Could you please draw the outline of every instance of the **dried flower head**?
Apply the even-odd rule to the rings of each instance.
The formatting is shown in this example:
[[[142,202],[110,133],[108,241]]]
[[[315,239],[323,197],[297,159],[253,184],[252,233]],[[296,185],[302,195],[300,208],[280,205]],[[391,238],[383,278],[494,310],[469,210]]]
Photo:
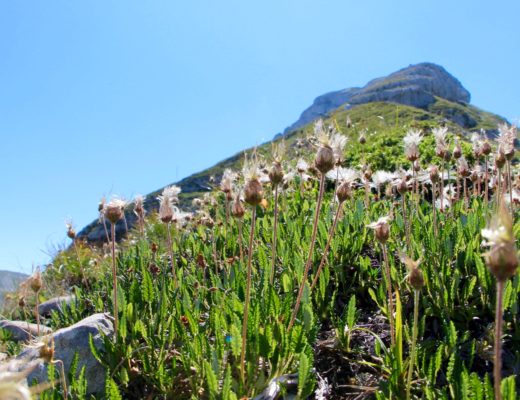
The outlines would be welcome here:
[[[471,172],[468,164],[467,161],[464,156],[461,156],[457,161],[457,169],[459,174],[463,177],[467,177],[469,176]]]
[[[506,159],[510,160],[513,158],[515,150],[514,143],[516,138],[517,130],[516,126],[513,125],[509,126],[505,123],[498,126],[499,133],[499,137],[497,139],[498,143],[499,153],[503,153],[505,155]]]
[[[222,176],[220,183],[220,190],[226,194],[231,193],[231,192],[233,188],[233,184],[237,177],[237,174],[230,169],[225,169]]]
[[[29,277],[29,285],[32,291],[36,293],[40,291],[43,285],[43,283],[41,273],[39,268],[37,268],[35,272]]]
[[[408,160],[412,162],[419,158],[419,149],[418,147],[423,138],[420,130],[410,129],[407,133],[403,140],[405,149],[405,154]]]
[[[448,145],[447,142],[447,138],[448,128],[446,127],[435,127],[437,128],[433,128],[432,132],[435,138],[436,146],[436,153],[438,157],[444,158],[444,154],[447,149]]]
[[[105,204],[103,210],[103,214],[107,220],[114,224],[122,218],[124,213],[124,209],[126,205],[126,201],[118,198],[113,198],[109,203]]]
[[[344,150],[346,145],[348,141],[348,139],[346,136],[339,133],[336,133],[332,135],[330,142],[336,162],[337,165],[339,165],[343,162],[344,158]]]
[[[384,244],[388,240],[390,232],[390,225],[389,227],[390,216],[385,216],[378,219],[377,221],[367,225],[367,227],[374,230],[376,238],[379,242]]]
[[[244,158],[243,173],[245,181],[244,187],[243,189],[245,202],[253,206],[256,206],[260,204],[263,198],[263,189],[262,184],[259,179],[260,175],[258,168],[258,159],[254,151],[252,156],[249,160],[246,154]]]
[[[501,200],[498,210],[489,223],[487,228],[483,229],[481,233],[483,238],[485,239],[483,245],[491,248],[488,252],[484,254],[488,268],[499,281],[504,281],[510,278],[516,273],[518,265],[518,255],[515,242],[515,237],[513,231],[513,222],[511,216],[506,207],[505,201]]]
[[[145,213],[144,202],[144,197],[141,195],[136,195],[134,201],[134,208],[133,210],[136,215],[140,218],[144,218]]]
[[[421,264],[421,259],[415,261],[409,257],[403,254],[400,254],[401,262],[407,267],[408,271],[407,279],[410,285],[416,290],[420,290],[425,284],[424,277],[422,272],[419,268],[420,262]]]
[[[67,236],[72,240],[74,240],[76,237],[76,232],[73,225],[72,220],[68,219],[69,220],[66,220],[65,224],[67,231]]]
[[[159,201],[159,217],[163,223],[171,223],[174,218],[174,205],[178,200],[178,194],[182,191],[178,186],[173,185],[165,188],[160,196],[156,197]]]

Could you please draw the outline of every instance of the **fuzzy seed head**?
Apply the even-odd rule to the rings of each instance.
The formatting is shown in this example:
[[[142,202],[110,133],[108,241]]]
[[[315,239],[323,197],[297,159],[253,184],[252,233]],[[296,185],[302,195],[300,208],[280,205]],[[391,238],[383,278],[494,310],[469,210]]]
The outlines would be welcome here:
[[[515,237],[513,231],[513,222],[504,200],[501,200],[498,211],[493,217],[487,227],[481,231],[484,241],[483,245],[491,248],[485,255],[486,263],[488,268],[498,281],[505,281],[516,274],[519,261],[515,241]]]
[[[414,290],[420,290],[425,285],[424,276],[422,272],[419,267],[421,261],[420,259],[416,261],[405,255],[401,254],[401,260],[406,266],[408,270],[407,280]]]
[[[43,283],[41,273],[39,269],[37,269],[30,278],[30,285],[29,285],[32,291],[36,293],[40,291],[43,285]]]
[[[346,181],[343,181],[338,187],[336,191],[336,195],[340,204],[347,200],[351,199],[352,195],[351,187],[351,183]]]
[[[245,213],[245,209],[240,198],[240,194],[237,194],[231,206],[231,213],[234,218],[238,219],[242,219]]]
[[[246,181],[244,188],[244,198],[246,203],[252,206],[256,206],[260,204],[263,198],[263,189],[262,185],[258,179],[254,178]]]
[[[276,186],[280,184],[283,180],[284,176],[284,172],[281,163],[278,161],[274,161],[272,164],[271,168],[268,173],[269,179],[273,186]]]
[[[410,129],[407,133],[403,140],[405,149],[405,154],[408,160],[412,162],[416,161],[419,157],[419,145],[423,138],[420,130]]]
[[[389,237],[390,232],[390,228],[389,223],[390,217],[386,216],[378,219],[377,221],[367,225],[367,227],[374,230],[376,239],[382,244],[386,243]]]
[[[315,160],[314,164],[318,171],[319,171],[323,174],[325,174],[333,168],[336,161],[335,160],[333,149],[328,145],[321,145],[318,149]]]
[[[105,218],[113,224],[116,224],[119,220],[123,218],[124,210],[125,205],[126,207],[126,203],[123,199],[113,198],[109,203],[104,206],[103,213]]]

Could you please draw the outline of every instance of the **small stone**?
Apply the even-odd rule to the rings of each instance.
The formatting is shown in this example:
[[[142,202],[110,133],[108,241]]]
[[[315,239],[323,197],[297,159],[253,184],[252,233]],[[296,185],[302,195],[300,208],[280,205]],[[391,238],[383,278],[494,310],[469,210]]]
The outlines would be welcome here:
[[[41,316],[46,316],[50,315],[54,311],[62,311],[63,308],[70,305],[76,298],[74,295],[65,295],[67,296],[62,296],[51,299],[40,304],[38,308],[38,311]]]

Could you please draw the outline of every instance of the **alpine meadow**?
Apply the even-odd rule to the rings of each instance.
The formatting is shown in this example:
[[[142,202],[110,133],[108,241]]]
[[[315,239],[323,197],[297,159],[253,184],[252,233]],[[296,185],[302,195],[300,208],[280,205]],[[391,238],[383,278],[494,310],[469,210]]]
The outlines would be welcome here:
[[[267,143],[245,150],[201,172],[134,199],[106,198],[98,203],[99,218],[80,230],[67,222],[68,246],[17,286],[7,287],[0,322],[0,399],[8,399],[302,399],[438,399],[512,400],[520,398],[520,279],[517,273],[518,261],[520,182],[517,154],[517,128],[505,118],[472,105],[469,91],[441,66],[431,63],[415,64],[361,86],[319,96],[294,124]]]

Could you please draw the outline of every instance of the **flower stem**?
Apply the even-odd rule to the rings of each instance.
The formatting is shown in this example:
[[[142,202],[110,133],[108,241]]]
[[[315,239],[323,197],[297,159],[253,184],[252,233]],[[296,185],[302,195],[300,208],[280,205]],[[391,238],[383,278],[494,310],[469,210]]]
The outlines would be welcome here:
[[[115,230],[115,224],[111,222],[112,250],[112,267],[113,289],[113,301],[114,323],[114,341],[117,342],[118,328],[118,312],[117,289],[117,276],[115,248],[116,235]]]
[[[294,325],[299,308],[304,288],[306,283],[309,270],[311,265],[314,248],[317,232],[319,216],[323,197],[325,182],[325,174],[321,174],[319,191],[314,220],[313,227],[312,235],[309,247],[309,251],[307,261],[304,270],[303,276],[297,297],[296,303],[294,308],[288,328],[288,332],[291,330],[293,325]]]
[[[270,283],[273,284],[274,279],[276,259],[277,241],[278,219],[278,185],[275,185],[274,209],[274,218],[273,231],[272,254],[272,263],[270,279]]]
[[[174,257],[173,250],[173,246],[171,234],[171,223],[167,223],[167,233],[168,247],[169,255],[171,266],[172,273],[175,287],[177,287],[177,279],[176,275]]]
[[[433,219],[433,226],[435,237],[439,236],[438,235],[437,224],[437,218],[436,199],[436,186],[435,182],[432,182],[432,191]]]
[[[495,400],[501,400],[501,368],[502,364],[501,351],[501,344],[503,317],[503,308],[502,304],[504,287],[504,281],[498,280],[497,283],[497,296],[496,301],[495,324],[495,332],[494,355],[494,367],[493,371],[494,377],[494,382]]]
[[[403,193],[401,197],[402,197],[402,207],[403,219],[405,231],[405,237],[406,241],[407,249],[410,249],[410,236],[408,220],[407,216],[406,197],[406,193]]]
[[[325,249],[322,256],[321,261],[312,283],[310,290],[312,291],[316,285],[318,281],[321,272],[327,261],[328,255],[329,250],[331,243],[342,209],[342,203],[339,203],[332,225],[328,233],[328,238]]]
[[[253,248],[253,241],[255,228],[256,214],[256,205],[253,209],[252,214],[251,230],[250,231],[249,243],[246,284],[246,288],[244,308],[244,312],[242,330],[242,337],[241,360],[240,364],[241,370],[241,377],[242,383],[245,383],[245,367],[246,345],[248,315],[250,295],[251,285],[252,256]]]
[[[388,299],[388,316],[390,327],[391,340],[391,344],[394,345],[395,343],[395,339],[394,316],[394,309],[392,288],[391,279],[390,267],[387,253],[386,244],[382,243],[382,248],[384,263],[384,268],[385,274]]]
[[[489,157],[485,156],[485,197],[485,203],[487,207],[488,200],[489,184],[488,165],[488,158]]]
[[[411,348],[410,361],[407,380],[406,397],[408,399],[410,399],[411,380],[412,378],[413,370],[415,359],[416,348],[416,344],[418,332],[418,322],[419,314],[418,316],[419,306],[419,300],[420,294],[419,290],[414,289],[414,313],[413,328]]]

